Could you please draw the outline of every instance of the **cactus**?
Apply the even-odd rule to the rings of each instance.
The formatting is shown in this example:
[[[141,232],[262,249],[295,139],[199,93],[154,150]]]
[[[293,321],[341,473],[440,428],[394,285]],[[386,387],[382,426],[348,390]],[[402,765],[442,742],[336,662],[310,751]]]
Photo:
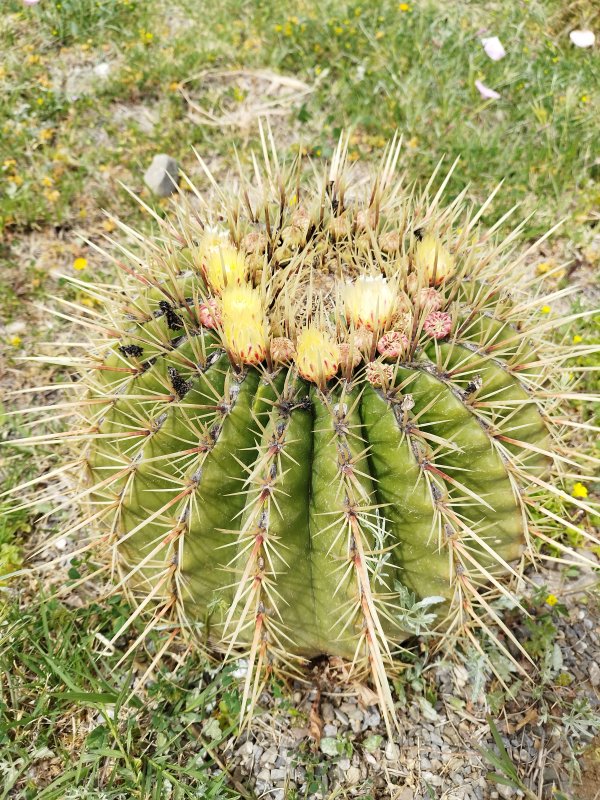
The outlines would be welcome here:
[[[577,394],[564,382],[568,362],[591,348],[554,342],[550,335],[559,322],[539,313],[544,301],[529,293],[535,279],[525,276],[525,254],[515,255],[516,234],[497,242],[494,231],[480,233],[479,220],[488,203],[477,214],[465,209],[464,194],[443,210],[440,200],[446,184],[432,198],[433,178],[423,194],[405,192],[393,177],[400,144],[393,142],[385,153],[372,187],[362,201],[353,197],[347,165],[347,140],[341,140],[328,173],[305,187],[298,162],[285,170],[264,136],[264,171],[257,170],[257,188],[245,183],[233,198],[217,187],[214,205],[195,204],[181,195],[172,218],[154,217],[161,231],[152,239],[137,236],[138,254],[118,244],[124,260],[113,259],[126,278],[118,288],[74,282],[99,300],[103,312],[83,307],[78,320],[93,334],[85,366],[78,368],[85,389],[69,409],[76,408],[82,423],[69,434],[76,442],[78,468],[86,469],[85,487],[73,499],[87,505],[89,514],[72,528],[95,530],[113,555],[107,565],[138,606],[133,618],[154,608],[146,631],[158,620],[199,637],[227,656],[246,652],[249,661],[242,708],[248,711],[256,699],[266,669],[281,668],[285,672],[320,654],[339,655],[359,673],[369,670],[389,725],[393,704],[386,678],[410,632],[404,620],[403,597],[425,602],[431,615],[435,643],[482,628],[507,655],[520,644],[497,612],[494,599],[510,592],[510,580],[533,558],[553,557],[568,548],[556,540],[551,557],[543,553],[561,525],[589,540],[594,538],[559,509],[570,504],[584,511],[594,510],[584,499],[573,498],[556,478],[578,470],[579,458],[568,450],[568,432],[587,424],[574,422],[560,407]]]

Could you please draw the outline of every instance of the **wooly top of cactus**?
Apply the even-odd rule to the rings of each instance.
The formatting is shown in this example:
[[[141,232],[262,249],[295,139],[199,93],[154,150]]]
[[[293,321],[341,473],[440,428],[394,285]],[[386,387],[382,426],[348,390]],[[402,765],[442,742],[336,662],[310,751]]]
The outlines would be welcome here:
[[[565,467],[589,469],[589,457],[569,447],[569,433],[587,425],[572,421],[562,407],[573,398],[592,400],[568,385],[574,359],[595,349],[554,340],[552,330],[590,311],[554,318],[540,313],[549,298],[532,297],[523,255],[514,255],[514,235],[503,240],[479,232],[480,211],[466,209],[461,197],[444,208],[439,204],[448,177],[434,195],[401,187],[394,176],[401,146],[391,143],[367,192],[354,198],[347,163],[347,139],[341,139],[327,173],[311,182],[303,179],[300,161],[283,167],[263,136],[265,166],[254,187],[244,181],[234,197],[220,188],[215,203],[192,207],[194,196],[182,193],[154,239],[136,238],[137,252],[105,253],[126,276],[124,287],[77,285],[105,305],[102,312],[82,306],[79,321],[92,336],[85,369],[78,355],[73,362],[79,373],[76,426],[66,435],[79,449],[73,463],[88,482],[72,500],[89,506],[88,524],[99,531],[97,546],[109,547],[106,571],[119,570],[119,583],[141,607],[116,635],[125,631],[138,614],[154,609],[154,619],[190,635],[193,631],[228,657],[245,651],[249,661],[241,711],[253,707],[266,669],[294,670],[320,652],[344,657],[357,675],[370,673],[389,725],[394,715],[387,675],[394,670],[401,642],[416,630],[407,598],[426,605],[429,632],[440,646],[480,627],[523,674],[528,656],[499,614],[493,600],[502,595],[517,603],[510,585],[529,558],[539,560],[561,524],[589,541],[595,538],[567,515],[569,504],[590,513],[594,505],[564,484]],[[585,563],[585,556],[557,543],[570,559]],[[39,442],[61,441],[62,435],[34,437]]]

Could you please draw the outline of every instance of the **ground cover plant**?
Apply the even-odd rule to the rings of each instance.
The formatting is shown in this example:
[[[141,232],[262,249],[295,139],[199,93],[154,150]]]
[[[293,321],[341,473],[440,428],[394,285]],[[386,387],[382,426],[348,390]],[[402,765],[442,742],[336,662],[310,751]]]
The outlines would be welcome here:
[[[448,191],[460,190],[472,178],[469,196],[482,200],[503,177],[506,186],[487,210],[483,222],[493,224],[516,200],[524,201],[523,217],[535,206],[540,210],[522,229],[523,241],[551,226],[565,213],[568,220],[531,261],[550,291],[576,281],[583,287],[574,314],[593,304],[594,230],[597,187],[592,147],[596,83],[593,54],[570,45],[568,30],[594,24],[594,7],[580,2],[567,13],[556,3],[495,7],[400,4],[300,7],[294,17],[287,8],[235,3],[206,7],[102,3],[84,26],[75,7],[53,3],[31,9],[14,2],[2,19],[3,61],[0,80],[10,100],[2,106],[2,268],[6,390],[39,381],[37,363],[15,361],[21,354],[34,354],[54,323],[32,304],[58,292],[65,299],[95,303],[80,287],[66,287],[59,273],[112,282],[113,268],[82,240],[113,232],[113,222],[98,213],[102,206],[148,231],[154,224],[118,186],[117,178],[140,190],[143,169],[157,149],[173,153],[193,173],[192,143],[208,158],[220,181],[226,177],[231,141],[245,163],[258,128],[207,126],[191,119],[199,106],[219,116],[239,107],[252,108],[254,97],[244,82],[189,82],[200,70],[265,68],[292,75],[313,89],[280,119],[284,150],[303,149],[317,159],[331,156],[340,127],[353,126],[349,157],[369,157],[398,126],[405,135],[400,164],[422,182],[442,153],[464,156]],[[172,725],[171,714],[190,694],[190,680],[159,671],[174,692],[156,691],[153,734],[134,708],[129,728],[119,702],[114,729],[92,703],[111,704],[129,675],[127,662],[115,670],[115,664],[144,628],[136,622],[129,638],[117,641],[114,659],[101,654],[103,635],[109,642],[131,612],[124,599],[112,605],[110,615],[99,602],[90,614],[51,596],[65,582],[75,586],[89,569],[84,559],[68,556],[74,542],[66,542],[63,572],[46,574],[41,608],[34,603],[39,588],[28,580],[4,588],[7,645],[2,654],[10,680],[2,687],[7,727],[2,749],[7,791],[35,796],[59,774],[78,776],[82,792],[146,796],[160,768],[176,792],[191,792],[198,775],[175,774],[174,765],[196,770],[185,754],[202,761],[202,771],[214,776],[219,739],[201,733],[207,750],[198,751],[193,733],[214,717],[224,736],[235,723],[241,700],[235,680],[224,693],[219,678],[203,673],[203,682],[216,681],[219,709],[179,718],[184,732]],[[550,660],[537,708],[555,691],[560,720],[593,719],[572,706],[568,677],[551,665],[562,612],[551,591],[541,599],[545,634],[523,631],[535,660]],[[4,515],[1,546],[7,572],[18,566],[24,552],[69,524],[63,513],[42,521],[22,511]],[[492,64],[483,52],[478,38],[483,27],[510,43],[508,59]],[[577,346],[598,341],[598,320],[582,318],[568,334]],[[567,492],[593,502],[594,481],[582,471],[567,479]],[[16,448],[5,458],[8,483],[22,482],[22,463],[30,451]],[[87,683],[76,680],[77,662],[68,660],[71,649],[94,656],[98,676],[86,665]],[[158,637],[137,660],[133,673],[142,678],[164,642]],[[476,77],[499,90],[502,100],[483,101],[472,84]],[[18,438],[30,429],[6,414],[2,423],[5,438]],[[84,732],[101,729],[89,743],[67,733],[72,717]],[[31,644],[37,641],[52,665],[33,678],[39,651]],[[586,372],[578,385],[590,394],[595,388],[594,372]],[[202,675],[203,658],[188,655],[191,675]],[[79,774],[66,769],[74,752],[84,761]],[[60,782],[46,796],[62,796]],[[145,195],[161,216],[164,208]],[[191,745],[173,756],[180,742]],[[487,696],[504,691],[498,683]],[[582,543],[571,530],[571,545]],[[590,355],[580,365],[595,366]],[[573,522],[588,527],[586,516]],[[595,411],[582,411],[591,422]]]

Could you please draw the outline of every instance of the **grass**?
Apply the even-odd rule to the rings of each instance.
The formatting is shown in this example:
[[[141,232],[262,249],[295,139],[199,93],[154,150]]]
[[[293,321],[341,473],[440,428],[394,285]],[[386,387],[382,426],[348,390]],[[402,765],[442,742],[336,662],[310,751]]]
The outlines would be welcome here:
[[[600,195],[594,149],[599,95],[597,58],[569,43],[568,31],[575,27],[599,27],[599,13],[593,1],[533,0],[501,3],[298,0],[293,9],[282,0],[225,0],[221,2],[116,0],[42,0],[35,8],[8,0],[0,17],[0,87],[5,101],[0,106],[0,337],[8,352],[5,383],[38,381],[35,371],[14,360],[48,336],[49,319],[33,305],[55,293],[81,300],[61,284],[58,272],[73,273],[76,258],[85,258],[82,279],[101,279],[107,268],[83,241],[113,231],[103,207],[142,229],[150,223],[119,185],[122,180],[160,210],[167,202],[154,202],[141,182],[144,169],[156,152],[169,152],[194,173],[193,146],[208,157],[220,178],[226,175],[233,143],[244,161],[256,140],[255,124],[245,129],[200,125],[191,118],[181,88],[215,114],[251,105],[248,80],[183,82],[203,71],[266,68],[295,76],[314,89],[277,124],[283,149],[327,158],[342,127],[352,128],[351,157],[376,158],[384,141],[398,128],[405,140],[402,165],[410,181],[424,181],[440,157],[461,158],[448,192],[460,191],[468,183],[473,200],[482,200],[502,179],[505,186],[484,220],[490,224],[517,202],[519,220],[535,210],[522,235],[528,240],[566,216],[566,222],[547,247],[546,260],[576,257],[580,265],[599,263],[592,245]],[[214,672],[200,655],[187,656],[175,675],[176,660],[157,671],[143,701],[129,697],[132,684],[153,659],[158,643],[151,639],[139,654],[115,666],[138,631],[107,655],[102,645],[128,612],[122,597],[106,602],[86,596],[81,608],[58,599],[47,580],[39,586],[24,582],[1,586],[0,667],[0,798],[237,797],[238,792],[210,754],[235,727],[238,687],[228,671]],[[4,512],[0,524],[0,576],[21,565],[23,543],[39,533],[40,523],[26,511]],[[497,64],[486,58],[478,38],[498,34],[509,54]],[[3,478],[7,489],[23,480],[23,451],[5,463]],[[541,663],[554,645],[554,632],[542,627],[531,637]],[[589,342],[600,341],[599,319],[580,325],[575,333]],[[473,86],[477,78],[501,93],[501,101],[484,101]],[[429,697],[432,690],[413,677],[411,687],[397,687]],[[16,430],[0,416],[0,437],[13,439]],[[69,579],[75,581],[88,565],[73,563]],[[586,373],[586,389],[596,389],[595,373]],[[93,70],[108,63],[106,78]]]

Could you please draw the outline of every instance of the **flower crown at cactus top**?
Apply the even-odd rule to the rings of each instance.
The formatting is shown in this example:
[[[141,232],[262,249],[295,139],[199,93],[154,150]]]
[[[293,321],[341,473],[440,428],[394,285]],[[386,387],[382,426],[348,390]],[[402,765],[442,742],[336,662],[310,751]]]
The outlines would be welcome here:
[[[279,247],[273,253],[265,230],[251,230],[238,243],[228,230],[209,227],[186,253],[193,271],[204,279],[198,286],[198,319],[202,327],[216,331],[232,362],[242,368],[246,365],[295,363],[300,376],[322,387],[339,372],[347,377],[357,366],[378,356],[394,361],[415,351],[408,341],[448,338],[452,329],[452,314],[441,309],[450,305],[443,291],[455,276],[455,260],[440,237],[415,231],[404,252],[400,253],[400,233],[386,233],[370,242],[373,231],[365,230],[362,236],[352,238],[351,207],[341,217],[348,225],[346,245],[361,243],[366,252],[363,258],[351,245],[344,254],[343,240],[330,241],[331,231],[326,228],[318,231],[308,212],[300,206],[290,213],[289,225],[281,230]],[[301,291],[295,296],[277,274],[288,263],[291,283]],[[339,246],[340,258],[332,272],[331,258]],[[360,209],[355,209],[354,228],[362,216]],[[316,255],[330,249],[324,263]],[[284,296],[284,306],[275,299],[278,291]],[[404,347],[386,345],[390,342],[404,342]],[[338,217],[330,222],[335,230]],[[369,381],[372,372],[364,373]]]
[[[343,139],[325,176],[304,184],[299,162],[284,170],[264,139],[264,169],[256,168],[256,187],[246,183],[231,197],[210,177],[218,198],[211,206],[197,194],[183,193],[170,218],[155,217],[161,233],[153,238],[136,237],[137,256],[124,244],[114,264],[126,274],[125,284],[110,287],[73,281],[105,304],[105,312],[82,307],[79,322],[95,334],[84,370],[79,352],[72,361],[83,380],[65,386],[82,394],[74,404],[77,424],[65,437],[80,447],[72,463],[88,483],[72,500],[89,505],[89,515],[72,529],[99,528],[97,545],[109,548],[106,571],[120,570],[119,582],[141,606],[114,636],[126,630],[138,614],[153,609],[155,622],[198,633],[227,656],[246,652],[249,666],[242,699],[242,712],[254,705],[267,667],[289,670],[324,652],[349,660],[357,674],[370,673],[388,724],[394,708],[387,680],[405,638],[415,632],[408,599],[424,610],[438,645],[462,634],[479,647],[473,627],[489,635],[522,673],[528,656],[497,613],[494,599],[513,596],[508,584],[528,558],[540,560],[558,525],[600,544],[570,517],[568,505],[593,512],[589,499],[564,484],[564,474],[588,470],[590,457],[569,446],[569,434],[587,426],[571,420],[562,405],[571,399],[592,400],[569,387],[575,359],[595,348],[552,339],[551,330],[590,312],[555,319],[540,310],[554,299],[531,296],[523,264],[528,252],[515,254],[516,233],[497,241],[493,230],[480,234],[478,223],[488,204],[474,212],[465,208],[464,193],[444,208],[440,203],[448,178],[433,192],[434,176],[422,194],[402,188],[394,176],[400,145],[390,145],[367,193],[355,198]],[[571,559],[585,564],[586,556],[555,543]],[[63,441],[62,433],[32,438],[40,442]]]

